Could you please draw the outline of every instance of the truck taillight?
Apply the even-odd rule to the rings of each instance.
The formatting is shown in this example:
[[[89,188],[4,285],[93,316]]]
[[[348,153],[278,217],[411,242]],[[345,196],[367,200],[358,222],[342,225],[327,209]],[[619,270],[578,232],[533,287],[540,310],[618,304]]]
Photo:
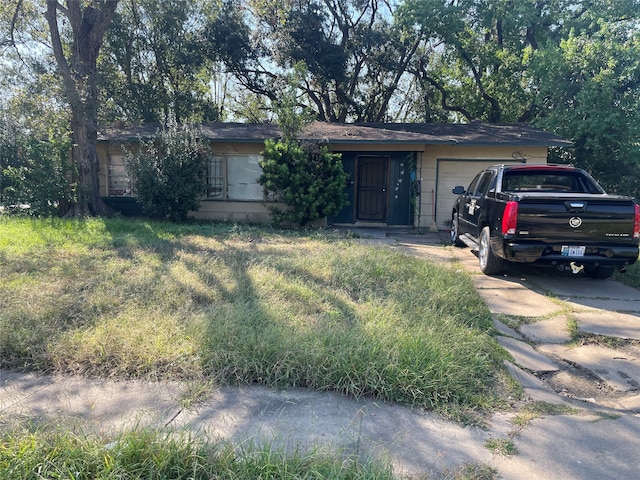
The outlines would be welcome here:
[[[635,205],[635,215],[634,228],[633,235],[634,239],[640,239],[640,205],[636,204]]]
[[[518,207],[518,202],[513,201],[509,201],[506,205],[504,211],[502,219],[502,235],[514,235],[516,232],[517,221]],[[637,218],[638,212],[636,215],[636,220]]]

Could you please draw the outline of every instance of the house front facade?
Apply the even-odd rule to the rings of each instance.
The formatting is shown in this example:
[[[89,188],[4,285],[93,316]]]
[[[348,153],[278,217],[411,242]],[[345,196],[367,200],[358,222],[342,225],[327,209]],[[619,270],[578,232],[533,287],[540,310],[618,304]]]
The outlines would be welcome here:
[[[335,216],[326,219],[327,224],[378,227],[420,227],[448,229],[455,197],[450,190],[457,185],[468,185],[478,171],[489,165],[504,163],[546,163],[548,147],[569,146],[568,142],[556,136],[523,124],[498,125],[494,124],[332,124],[316,122],[309,125],[301,135],[302,139],[327,145],[332,152],[341,154],[344,169],[348,177],[345,191],[349,204]],[[200,209],[193,213],[193,218],[244,223],[266,223],[270,221],[270,211],[273,201],[267,198],[258,180],[261,174],[260,162],[265,140],[280,138],[280,130],[273,124],[219,123],[202,125],[202,132],[210,147],[206,197],[202,198]],[[121,128],[109,128],[100,134],[98,145],[101,195],[111,207],[133,215],[138,208],[125,171],[124,154],[126,148],[134,148],[141,138],[152,138],[158,131],[157,125]]]

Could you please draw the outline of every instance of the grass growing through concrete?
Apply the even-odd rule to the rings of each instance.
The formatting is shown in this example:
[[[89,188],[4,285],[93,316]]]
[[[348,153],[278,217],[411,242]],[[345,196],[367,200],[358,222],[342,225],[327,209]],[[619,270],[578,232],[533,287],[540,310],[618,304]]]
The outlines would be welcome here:
[[[533,420],[548,415],[576,415],[581,412],[577,409],[561,404],[555,404],[539,401],[527,403],[523,408],[522,407],[512,421],[513,424],[522,427],[526,426]]]
[[[518,450],[514,442],[510,439],[488,439],[485,443],[485,447],[493,453],[498,454],[504,456],[512,456],[518,453]]]
[[[81,221],[0,218],[0,367],[101,377],[202,381],[218,385],[258,383],[277,388],[297,387],[334,391],[355,397],[368,396],[446,412],[493,407],[498,400],[493,392],[503,355],[492,338],[490,316],[468,277],[443,266],[408,257],[383,246],[368,246],[336,234],[319,232],[296,232],[218,224],[173,224],[119,219]]]

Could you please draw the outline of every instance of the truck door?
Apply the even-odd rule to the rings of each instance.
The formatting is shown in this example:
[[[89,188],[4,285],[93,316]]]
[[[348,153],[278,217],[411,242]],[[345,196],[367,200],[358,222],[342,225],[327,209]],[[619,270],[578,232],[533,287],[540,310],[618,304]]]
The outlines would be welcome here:
[[[490,187],[494,174],[492,171],[482,171],[470,186],[470,190],[467,195],[466,202],[462,207],[464,208],[463,217],[466,224],[465,230],[470,232],[474,235],[478,235],[480,228],[480,220],[484,213],[485,201],[485,196]]]
[[[472,228],[471,219],[469,216],[469,209],[471,197],[483,172],[481,172],[476,175],[467,188],[463,196],[460,200],[458,214],[459,227],[460,233],[471,232],[469,231],[475,232],[475,228]]]

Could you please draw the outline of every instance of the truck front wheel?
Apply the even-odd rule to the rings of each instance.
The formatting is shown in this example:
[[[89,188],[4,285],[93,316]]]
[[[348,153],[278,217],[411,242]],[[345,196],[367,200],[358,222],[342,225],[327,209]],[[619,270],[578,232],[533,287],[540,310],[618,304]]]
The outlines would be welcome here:
[[[490,230],[488,226],[482,229],[479,240],[479,244],[478,255],[480,268],[483,273],[487,275],[495,275],[501,273],[503,269],[503,259],[497,256],[492,252],[490,242]]]

